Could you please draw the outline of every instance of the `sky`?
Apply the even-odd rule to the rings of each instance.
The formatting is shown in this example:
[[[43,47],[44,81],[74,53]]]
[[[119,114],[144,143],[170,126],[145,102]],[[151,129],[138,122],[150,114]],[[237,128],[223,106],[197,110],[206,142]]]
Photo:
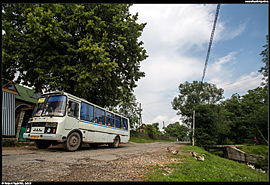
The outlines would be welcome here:
[[[211,33],[214,21],[217,4],[211,4],[135,4],[129,8],[131,14],[139,13],[137,23],[147,23],[139,40],[144,42],[143,46],[146,50],[149,57],[145,60],[141,62],[141,71],[145,72],[145,77],[140,79],[134,92],[138,101],[142,106],[142,122],[148,124],[159,122],[162,131],[163,121],[166,126],[177,121],[181,123],[180,118],[172,108],[171,101],[179,94],[178,85],[187,81],[191,83],[195,80],[201,81]],[[264,64],[260,55],[266,42],[266,36],[268,33],[268,4],[221,4],[214,37],[206,71],[204,82],[216,84],[218,88],[224,89],[224,99],[230,98],[232,94],[237,93],[243,96],[247,91],[260,86],[262,77],[258,71]]]

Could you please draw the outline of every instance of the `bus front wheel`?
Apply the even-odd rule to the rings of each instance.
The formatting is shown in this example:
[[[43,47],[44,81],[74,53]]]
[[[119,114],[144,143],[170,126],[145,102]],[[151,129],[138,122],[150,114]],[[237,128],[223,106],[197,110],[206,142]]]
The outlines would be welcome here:
[[[78,132],[74,132],[70,134],[67,139],[64,143],[65,144],[63,144],[66,151],[75,151],[80,147],[81,143],[81,137],[79,133]]]

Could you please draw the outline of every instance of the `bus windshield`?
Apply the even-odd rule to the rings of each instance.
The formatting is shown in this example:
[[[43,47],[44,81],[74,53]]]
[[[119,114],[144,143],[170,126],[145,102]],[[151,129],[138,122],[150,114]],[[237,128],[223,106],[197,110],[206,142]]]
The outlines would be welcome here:
[[[33,112],[33,116],[64,116],[66,111],[66,96],[52,96],[48,97],[39,98],[38,101],[38,102]]]

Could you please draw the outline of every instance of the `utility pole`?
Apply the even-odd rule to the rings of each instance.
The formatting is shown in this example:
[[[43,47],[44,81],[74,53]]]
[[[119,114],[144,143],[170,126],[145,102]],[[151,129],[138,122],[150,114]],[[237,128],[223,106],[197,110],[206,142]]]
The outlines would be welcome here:
[[[165,129],[165,125],[163,120],[163,129]]]
[[[139,119],[139,133],[141,129],[140,127],[142,124],[141,123],[142,119],[141,112],[141,102],[139,105],[140,116]]]
[[[195,110],[193,110],[193,131],[192,142],[192,146],[194,146],[195,142],[195,136],[194,138],[195,134]]]

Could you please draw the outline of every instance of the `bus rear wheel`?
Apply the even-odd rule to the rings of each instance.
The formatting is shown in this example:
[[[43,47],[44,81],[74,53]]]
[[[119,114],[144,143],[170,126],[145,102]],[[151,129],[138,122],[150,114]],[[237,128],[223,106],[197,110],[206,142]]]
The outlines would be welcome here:
[[[116,136],[114,140],[114,142],[109,144],[109,147],[116,148],[118,148],[120,144],[120,140],[119,136]]]
[[[80,148],[81,142],[81,137],[79,133],[78,132],[74,132],[70,134],[67,139],[64,143],[63,146],[64,144],[64,149],[67,151],[74,151],[78,150],[79,146]]]
[[[35,140],[35,144],[37,148],[42,149],[46,149],[51,145],[51,141],[45,140]]]

